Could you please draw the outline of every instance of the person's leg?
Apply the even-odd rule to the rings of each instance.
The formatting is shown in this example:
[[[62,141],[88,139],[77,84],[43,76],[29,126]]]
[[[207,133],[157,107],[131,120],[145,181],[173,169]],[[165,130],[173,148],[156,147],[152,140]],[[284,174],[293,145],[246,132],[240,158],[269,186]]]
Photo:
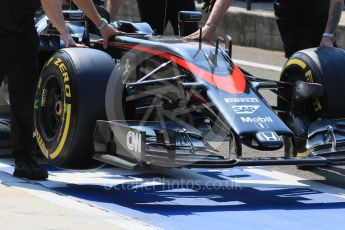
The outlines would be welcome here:
[[[165,20],[165,0],[137,0],[141,21],[146,22],[151,26],[153,30],[155,30],[157,34],[163,34],[166,24],[165,26],[164,22],[167,23],[167,20]]]
[[[294,53],[304,48],[305,47],[309,46],[308,36],[303,25],[303,20],[297,18],[296,14],[289,9],[284,8],[279,6],[279,4],[274,4],[274,10],[276,18],[276,21],[284,47],[285,57],[288,58]]]
[[[5,110],[1,109],[0,124],[0,148],[7,148],[11,146],[10,129],[10,127],[6,108]],[[8,56],[5,54],[4,56],[4,52],[0,52],[0,87],[2,86],[4,79],[6,75],[7,67],[7,60]],[[7,103],[6,102],[5,97],[4,95],[0,95],[2,98],[3,96],[3,102]],[[0,50],[4,51],[5,49],[4,47],[0,45]],[[1,105],[2,106],[6,107],[6,103]],[[0,40],[0,43],[4,41]]]
[[[327,15],[322,16],[322,15],[309,14],[308,16],[299,14],[290,10],[282,9],[275,3],[274,8],[276,17],[276,21],[284,46],[285,56],[288,58],[294,53],[300,50],[319,46],[323,33],[326,27],[327,21]]]
[[[15,170],[13,175],[17,177],[24,177],[28,179],[35,179],[39,180],[46,179],[48,176],[47,170],[40,168],[36,163],[32,155],[33,147],[33,129],[34,101],[38,75],[37,52],[37,35],[29,36],[25,36],[26,44],[31,44],[31,47],[18,45],[17,47],[8,45],[12,49],[12,54],[7,61],[7,70],[6,74],[8,78],[9,96],[10,100],[11,116],[12,151],[15,162]],[[17,42],[21,39],[18,37]]]
[[[0,148],[6,148],[10,146],[10,134],[9,123],[6,115],[4,110],[1,108],[0,114]],[[6,70],[4,66],[4,63],[1,57],[0,58],[0,86],[1,88],[5,77],[5,74]],[[4,95],[0,95],[0,98],[1,96],[4,103],[5,101],[5,97]],[[1,107],[6,107],[6,104],[1,104]],[[3,90],[2,93],[5,93]]]
[[[309,27],[310,29],[310,39],[312,47],[318,47],[320,44],[323,34],[325,31],[326,25],[327,27],[328,16],[323,16],[315,18],[315,21],[311,22]],[[315,23],[316,22],[318,23]],[[336,47],[336,44],[335,45]]]
[[[28,161],[32,159],[33,141],[33,107],[38,73],[37,66],[37,55],[34,53],[24,53],[17,56],[13,61],[9,62],[9,68],[7,73],[8,77],[9,97],[10,101],[11,115],[12,149],[15,162]]]
[[[0,51],[1,49],[0,56],[0,87],[1,85],[3,80],[6,74],[7,68],[8,54],[6,49],[7,45],[4,45],[9,41],[6,39],[0,39]]]
[[[287,20],[283,20],[277,19],[277,24],[281,37],[284,46],[285,56],[288,59],[291,55],[300,50],[311,47],[310,39],[305,35],[309,33],[308,32],[307,29],[301,26],[291,22]]]
[[[1,86],[4,79],[6,70],[5,66],[5,62],[4,62],[3,58],[0,57],[0,86]]]
[[[173,28],[176,35],[179,33],[178,30],[178,13],[181,11],[195,11],[196,9],[194,0],[168,0],[168,8],[169,18]],[[191,23],[184,23],[184,34],[181,35],[185,36],[190,34],[194,32],[198,29],[198,23],[194,22],[189,22]]]

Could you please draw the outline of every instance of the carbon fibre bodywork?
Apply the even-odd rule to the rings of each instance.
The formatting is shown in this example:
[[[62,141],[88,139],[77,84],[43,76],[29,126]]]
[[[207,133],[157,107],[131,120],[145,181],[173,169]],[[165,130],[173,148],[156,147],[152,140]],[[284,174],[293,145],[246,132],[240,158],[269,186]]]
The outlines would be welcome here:
[[[150,27],[145,23],[140,23],[121,21],[114,22],[113,26],[129,34],[122,36],[117,36],[110,40],[107,49],[103,49],[103,41],[98,34],[89,34],[83,15],[76,11],[68,12],[64,15],[74,15],[67,24],[76,42],[88,44],[90,48],[97,49],[106,52],[113,58],[122,77],[122,81],[117,81],[124,93],[117,99],[123,108],[124,117],[118,117],[114,120],[106,121],[97,121],[94,137],[95,154],[94,159],[122,167],[133,169],[138,166],[191,167],[232,167],[236,165],[287,165],[326,164],[344,162],[343,152],[341,148],[335,150],[335,145],[345,143],[345,138],[341,130],[343,121],[333,122],[314,122],[309,134],[310,140],[307,144],[312,149],[321,145],[322,156],[314,152],[306,157],[296,157],[295,143],[297,138],[303,138],[291,129],[291,125],[283,121],[278,115],[279,108],[269,105],[263,96],[259,93],[259,89],[267,89],[276,93],[281,88],[295,89],[295,84],[256,78],[238,67],[230,58],[227,51],[216,44],[204,42],[190,41],[180,37],[162,36],[154,36]],[[37,22],[37,29],[40,35],[40,59],[41,67],[56,50],[63,48],[63,43],[44,15]],[[211,141],[228,142],[230,150],[236,154],[236,158],[227,158],[208,145],[206,138],[210,133],[217,137],[212,127],[217,125],[222,127],[224,139],[220,140],[216,138]],[[286,147],[285,155],[278,158],[259,157],[254,159],[242,159],[242,144],[261,151],[275,150]],[[335,152],[339,155],[333,161],[334,153],[330,159],[327,155]],[[160,71],[168,68],[172,71],[160,75]],[[340,134],[336,137],[333,133],[339,130]],[[144,115],[153,110],[153,115]],[[311,86],[305,85],[312,93]],[[144,92],[145,100],[140,97]],[[150,98],[150,103],[147,102],[146,97]],[[162,120],[160,116],[167,118]]]

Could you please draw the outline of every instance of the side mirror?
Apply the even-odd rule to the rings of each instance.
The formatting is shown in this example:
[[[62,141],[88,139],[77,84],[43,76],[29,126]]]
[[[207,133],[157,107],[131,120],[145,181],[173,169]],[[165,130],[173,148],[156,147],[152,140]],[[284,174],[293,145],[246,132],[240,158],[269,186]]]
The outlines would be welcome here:
[[[85,21],[85,17],[83,12],[79,10],[75,11],[77,10],[65,10],[64,9],[63,14],[65,21],[81,21],[81,22]]]
[[[184,36],[184,23],[193,22],[197,22],[201,21],[202,17],[202,16],[201,12],[195,11],[180,11],[178,15],[178,22],[179,36]]]
[[[226,38],[226,43],[228,51],[228,54],[231,59],[232,57],[232,42],[233,44],[231,35],[227,35]]]
[[[297,81],[295,84],[295,98],[305,98],[305,99],[309,98],[322,97],[324,94],[324,90],[325,92],[323,85],[316,83],[310,83],[302,81]]]

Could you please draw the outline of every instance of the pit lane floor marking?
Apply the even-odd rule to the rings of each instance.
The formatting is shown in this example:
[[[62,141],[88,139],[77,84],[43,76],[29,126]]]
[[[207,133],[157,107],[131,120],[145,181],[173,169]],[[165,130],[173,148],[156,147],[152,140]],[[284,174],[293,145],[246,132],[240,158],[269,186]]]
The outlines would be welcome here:
[[[276,66],[266,64],[256,63],[258,62],[253,62],[242,60],[236,59],[232,59],[234,63],[241,65],[245,65],[245,66],[258,68],[263,69],[279,72],[283,71],[282,70],[282,67]]]
[[[137,229],[158,230],[159,228],[150,225],[127,217],[117,213],[111,212],[108,210],[102,209],[86,203],[79,200],[73,197],[62,194],[57,193],[46,187],[37,182],[28,181],[16,178],[11,175],[13,171],[13,167],[8,167],[9,165],[0,162],[0,183],[25,192],[60,206],[74,210],[78,212],[83,213],[96,219],[103,221],[108,222],[114,225],[115,230],[117,226],[122,229]],[[7,169],[3,171],[4,167]]]
[[[133,172],[117,168],[104,168],[88,171],[76,171],[56,169],[48,166],[50,170],[49,181],[39,182],[39,186],[43,186],[49,190],[71,197],[79,201],[135,219],[163,229],[230,229],[278,229],[340,229],[345,223],[345,190],[313,182],[293,176],[259,167],[239,167],[231,169],[203,170],[174,169],[168,170],[141,170]],[[0,159],[0,170],[10,174],[13,170],[12,161],[5,159]]]

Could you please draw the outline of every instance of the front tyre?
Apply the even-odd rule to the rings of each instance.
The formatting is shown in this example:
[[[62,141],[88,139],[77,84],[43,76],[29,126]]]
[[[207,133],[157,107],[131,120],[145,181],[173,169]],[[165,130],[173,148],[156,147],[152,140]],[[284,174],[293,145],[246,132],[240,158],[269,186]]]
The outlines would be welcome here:
[[[92,159],[93,153],[93,132],[96,120],[106,119],[104,101],[105,95],[105,91],[110,74],[115,66],[114,62],[110,56],[104,52],[92,49],[78,48],[60,50],[51,57],[43,68],[39,80],[35,103],[35,132],[38,144],[43,154],[49,161],[53,165],[64,168],[89,168],[96,165]]]
[[[297,151],[300,156],[307,156],[311,150],[305,149],[308,128],[311,122],[323,119],[336,119],[345,117],[345,104],[341,101],[345,94],[345,79],[344,75],[345,71],[345,51],[337,48],[314,48],[300,51],[292,55],[286,63],[281,74],[281,81],[294,83],[298,81],[303,81],[311,83],[318,83],[323,85],[324,89],[324,94],[322,97],[305,99],[301,101],[285,101],[278,97],[278,106],[281,110],[289,112],[279,114],[281,117],[295,133],[297,137]],[[280,90],[283,95],[287,98],[292,98],[293,88],[285,88]],[[291,108],[291,104],[299,105],[295,108]]]

